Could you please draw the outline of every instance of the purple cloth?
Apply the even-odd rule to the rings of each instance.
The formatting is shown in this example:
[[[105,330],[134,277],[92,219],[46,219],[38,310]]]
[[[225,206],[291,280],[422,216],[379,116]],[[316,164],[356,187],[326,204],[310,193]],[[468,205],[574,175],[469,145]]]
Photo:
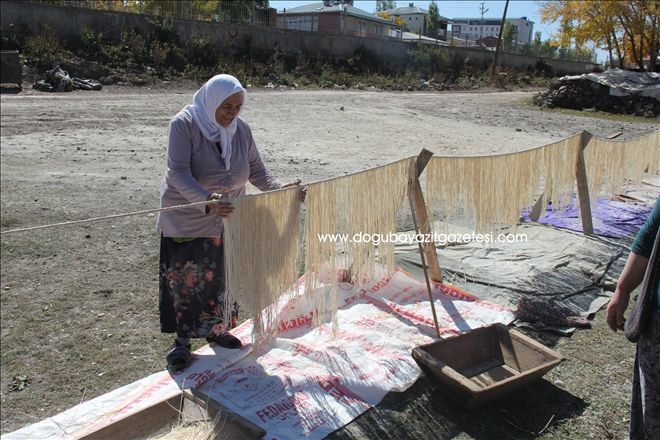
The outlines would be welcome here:
[[[651,206],[603,199],[599,199],[591,205],[594,233],[606,237],[619,238],[632,235],[640,229],[651,212]],[[570,206],[560,211],[554,211],[550,204],[546,213],[539,218],[539,223],[551,225],[559,228],[582,232],[582,227],[579,209],[574,199]],[[522,213],[524,221],[531,221],[529,217],[531,209],[524,209]]]

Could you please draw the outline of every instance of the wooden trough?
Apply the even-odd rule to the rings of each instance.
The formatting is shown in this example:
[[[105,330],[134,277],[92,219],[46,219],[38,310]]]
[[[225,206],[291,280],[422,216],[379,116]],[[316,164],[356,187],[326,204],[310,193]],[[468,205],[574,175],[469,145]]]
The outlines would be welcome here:
[[[266,432],[255,424],[230,410],[204,394],[196,390],[185,390],[181,395],[157,403],[141,411],[79,438],[86,440],[114,440],[118,439],[127,440],[150,439],[167,433],[181,422],[211,422],[219,412],[221,416],[221,429],[217,436],[218,440],[227,438],[251,440],[264,438]]]
[[[490,326],[481,328],[450,338],[414,348],[412,352],[412,356],[426,375],[448,392],[449,396],[460,404],[469,408],[477,406],[509,393],[528,383],[540,378],[564,359],[561,355],[528,337],[501,324],[495,324]]]

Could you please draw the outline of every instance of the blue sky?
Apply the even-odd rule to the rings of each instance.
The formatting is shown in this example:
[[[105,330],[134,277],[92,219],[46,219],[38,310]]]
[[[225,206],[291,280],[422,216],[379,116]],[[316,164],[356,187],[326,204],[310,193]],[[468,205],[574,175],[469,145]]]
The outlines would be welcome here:
[[[436,0],[441,15],[449,18],[460,17],[480,17],[480,4],[483,2],[488,11],[484,14],[484,18],[501,18],[504,10],[505,1],[458,1]],[[558,23],[542,24],[540,18],[540,10],[542,1],[511,0],[507,12],[507,18],[518,18],[525,16],[534,23],[534,32],[541,31],[543,40],[549,39],[558,29]],[[270,6],[279,9],[290,8],[305,4],[314,3],[314,1],[285,1],[269,0]],[[376,1],[355,1],[354,6],[368,12],[375,12]],[[403,1],[397,0],[395,4],[399,7],[406,6],[411,2],[427,11],[430,1],[419,1],[411,0]]]

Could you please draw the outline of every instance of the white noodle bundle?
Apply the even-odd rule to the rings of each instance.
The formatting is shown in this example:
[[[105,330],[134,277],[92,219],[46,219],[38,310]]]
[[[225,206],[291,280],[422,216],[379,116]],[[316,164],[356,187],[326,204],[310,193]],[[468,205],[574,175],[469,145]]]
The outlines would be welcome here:
[[[233,200],[234,212],[224,220],[225,267],[227,295],[225,301],[228,308],[235,300],[248,312],[253,321],[253,338],[258,345],[275,334],[276,320],[274,304],[283,293],[290,291],[297,279],[300,247],[300,231],[299,186],[261,194],[244,196]]]
[[[660,130],[657,130],[649,135],[638,139],[623,141],[610,140],[593,137],[590,141],[584,151],[584,155],[591,200],[595,200],[597,196],[612,196],[629,178],[632,182],[641,183],[645,173],[656,174],[660,171]]]
[[[516,224],[519,219],[520,205],[526,206],[532,201],[537,189],[536,185],[530,185],[531,180],[538,180],[540,160],[537,149],[522,154],[481,157],[447,157],[433,158],[427,166],[426,187],[426,195],[430,206],[434,204],[441,207],[447,218],[455,219],[462,216],[467,216],[474,219],[476,231],[482,232],[505,225]],[[514,161],[518,165],[511,167]]]
[[[582,134],[578,133],[566,139],[541,147],[543,156],[542,181],[535,184],[538,186],[542,186],[543,190],[542,200],[544,209],[548,201],[552,201],[554,209],[566,207],[570,202],[574,193],[576,185],[576,168],[577,154],[581,144]],[[528,206],[528,205],[518,207],[521,209]]]
[[[336,289],[339,269],[346,269],[346,280],[359,284],[375,278],[378,264],[382,265],[387,273],[394,272],[394,242],[381,242],[377,247],[371,239],[376,236],[380,239],[396,233],[396,215],[404,203],[410,178],[414,170],[415,158],[408,158],[394,163],[338,178],[308,185],[306,201],[307,210],[305,239],[306,243],[306,256],[305,295],[315,295],[316,325],[323,323],[327,312],[331,312],[333,328],[336,329],[336,314],[337,306]],[[332,241],[319,239],[325,234],[341,234],[346,240]],[[317,293],[322,285],[331,285],[329,305],[325,294]],[[356,233],[370,241],[352,241]]]
[[[475,231],[486,232],[505,226],[514,226],[519,222],[521,209],[531,205],[544,182],[543,202],[552,200],[561,205],[566,204],[573,192],[573,184],[575,177],[575,157],[580,140],[579,134],[565,140],[535,149],[508,154],[478,157],[434,157],[427,166],[426,185],[426,195],[429,205],[440,207],[448,220],[466,216],[474,219]]]

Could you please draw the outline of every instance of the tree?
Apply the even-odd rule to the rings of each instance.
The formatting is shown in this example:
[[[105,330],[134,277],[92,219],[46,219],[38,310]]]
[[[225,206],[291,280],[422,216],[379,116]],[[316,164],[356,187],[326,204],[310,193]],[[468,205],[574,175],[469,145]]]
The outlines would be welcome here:
[[[573,43],[578,50],[588,43],[607,49],[612,65],[615,53],[620,67],[624,67],[624,62],[636,64],[638,68],[644,69],[643,58],[648,56],[650,60],[649,70],[654,70],[660,46],[660,32],[658,28],[660,19],[660,3],[656,1],[640,0],[621,0],[617,1],[599,0],[562,0],[543,3],[541,11],[541,22],[561,22],[563,27],[555,38],[563,48]]]
[[[395,9],[396,7],[396,2],[392,0],[377,0],[376,3],[376,12],[380,12],[388,10]]]
[[[502,33],[502,45],[505,50],[511,50],[514,46],[514,42],[517,41],[518,30],[516,26],[507,21],[504,26]]]
[[[388,21],[392,21],[395,26],[403,28],[406,28],[407,22],[407,21],[402,18],[398,16],[393,16],[386,12],[377,12],[377,15],[382,18]]]
[[[426,16],[426,35],[434,38],[438,38],[439,22],[440,17],[438,7],[435,1],[436,0],[432,0],[430,3],[428,13]]]

